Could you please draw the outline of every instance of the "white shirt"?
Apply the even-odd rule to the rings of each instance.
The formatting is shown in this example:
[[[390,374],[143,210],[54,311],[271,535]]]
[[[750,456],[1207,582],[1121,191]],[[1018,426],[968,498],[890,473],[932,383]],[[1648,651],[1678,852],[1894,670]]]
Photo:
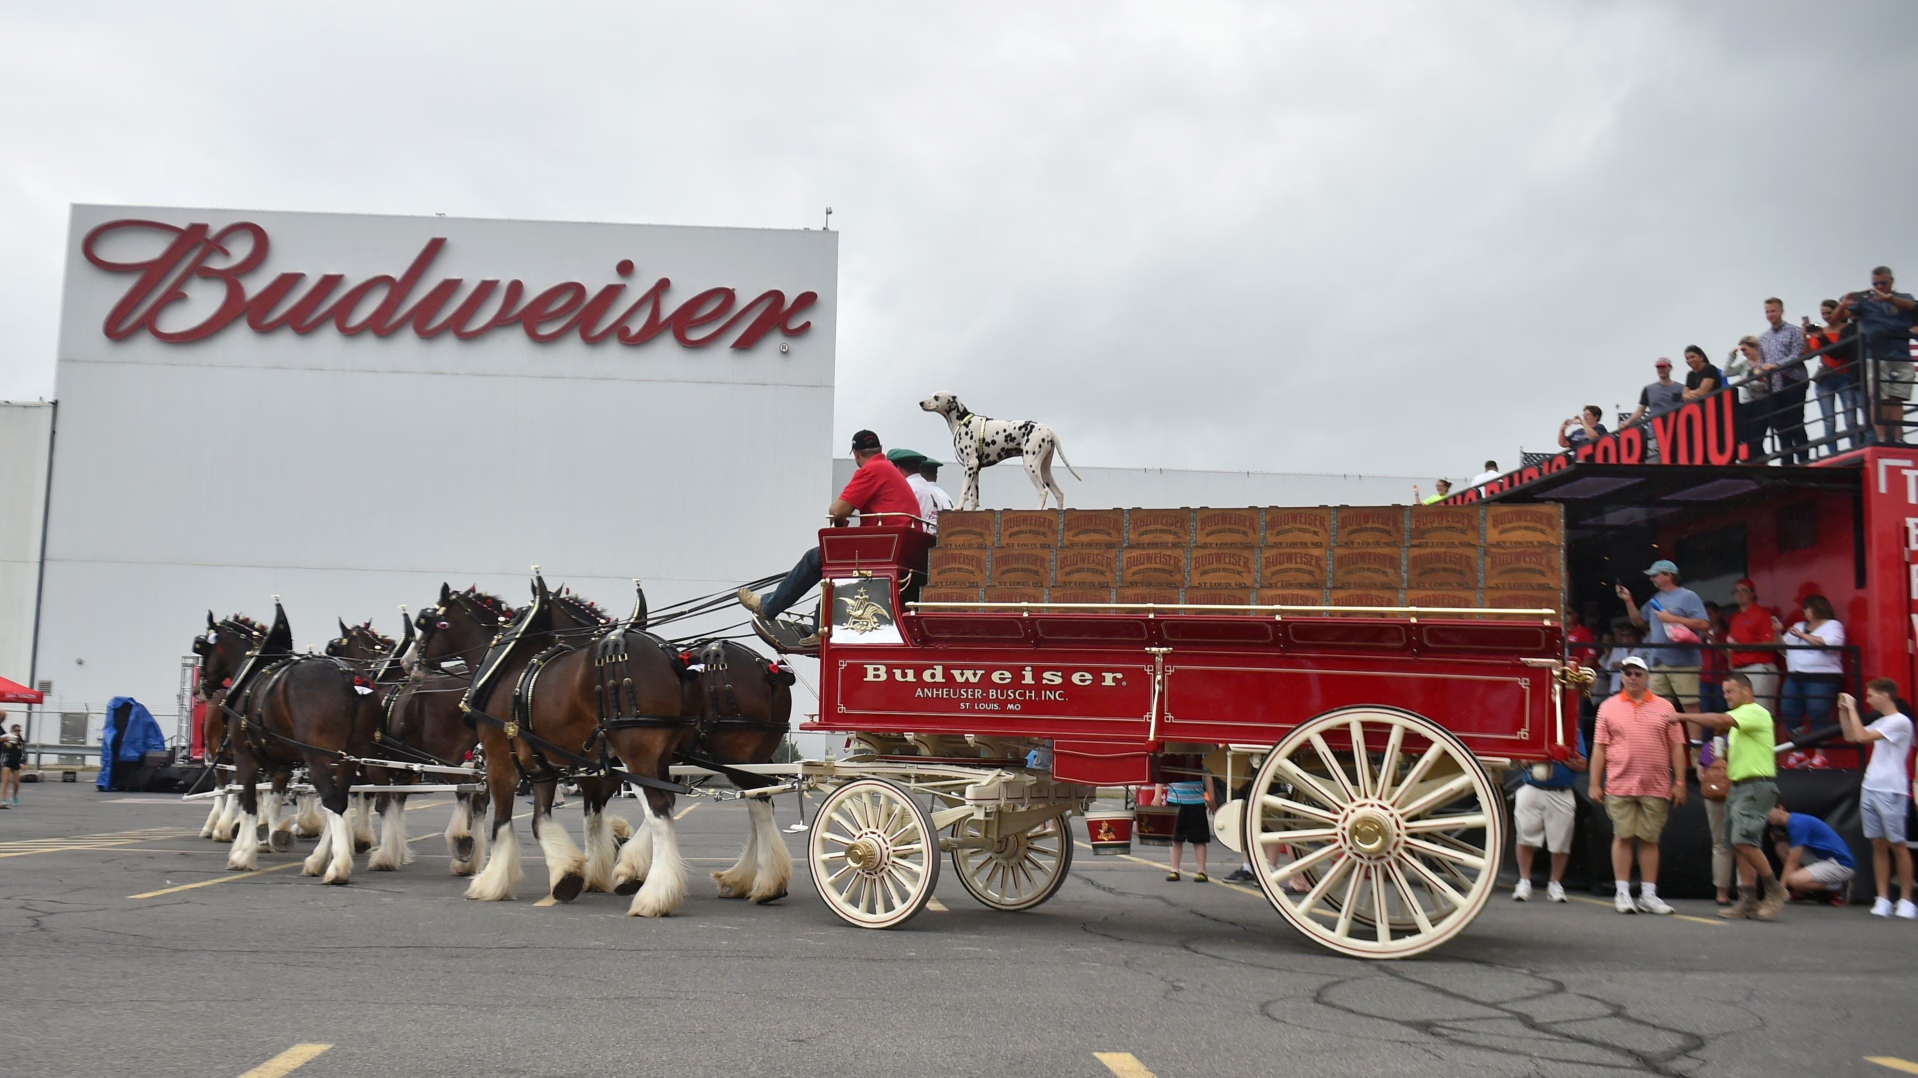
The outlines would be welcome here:
[[[1497,478],[1503,473],[1496,470],[1489,470],[1479,474],[1468,481],[1467,485],[1474,487],[1480,486]]]
[[[1810,650],[1811,646],[1795,637],[1788,637],[1784,642],[1789,646],[1785,653],[1787,671],[1791,673],[1820,673],[1843,674],[1842,652]],[[1796,623],[1792,628],[1806,633],[1833,647],[1844,645],[1846,639],[1844,628],[1838,620],[1832,618],[1815,630],[1809,629],[1806,622]]]
[[[1908,793],[1909,781],[1906,770],[1906,761],[1913,745],[1913,721],[1902,713],[1879,717],[1865,728],[1883,734],[1882,739],[1871,742],[1871,754],[1862,783],[1862,789],[1884,793]]]
[[[954,508],[955,502],[943,489],[920,474],[907,475],[908,482],[917,496],[921,515],[936,532],[937,517],[941,511]]]

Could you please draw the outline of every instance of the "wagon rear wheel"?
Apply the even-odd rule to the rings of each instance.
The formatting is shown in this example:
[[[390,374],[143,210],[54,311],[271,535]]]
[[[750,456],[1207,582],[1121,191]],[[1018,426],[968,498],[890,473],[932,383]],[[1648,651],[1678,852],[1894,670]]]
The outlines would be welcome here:
[[[955,847],[951,854],[953,866],[966,890],[983,905],[1002,911],[1024,911],[1044,903],[1058,891],[1071,867],[1074,845],[1063,813],[1023,832],[1003,836],[991,844]],[[953,836],[961,841],[977,841],[985,832],[980,820],[966,819],[954,825]]]
[[[1357,707],[1322,715],[1296,728],[1271,753],[1255,779],[1244,822],[1247,849],[1268,899],[1295,927],[1326,948],[1357,957],[1404,957],[1421,953],[1456,936],[1481,912],[1495,884],[1504,826],[1499,789],[1459,739],[1423,716],[1387,708]],[[1266,854],[1283,845],[1292,857],[1274,868]]]
[[[838,788],[823,803],[809,836],[809,859],[815,885],[828,907],[846,922],[864,928],[890,928],[903,924],[922,910],[934,893],[940,864],[938,835],[927,812],[902,787],[883,779],[861,778]]]

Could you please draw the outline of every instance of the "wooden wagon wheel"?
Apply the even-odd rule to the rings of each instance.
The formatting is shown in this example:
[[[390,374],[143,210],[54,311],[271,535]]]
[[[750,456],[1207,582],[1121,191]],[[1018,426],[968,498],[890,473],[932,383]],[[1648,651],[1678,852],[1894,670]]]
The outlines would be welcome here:
[[[822,805],[809,837],[810,870],[820,895],[833,912],[854,926],[888,929],[903,924],[922,910],[934,893],[940,861],[938,835],[928,814],[903,787],[884,779],[864,778],[849,782],[832,793]]]
[[[1002,836],[992,845],[956,846],[951,853],[953,867],[966,890],[983,905],[1001,911],[1019,911],[1037,907],[1058,892],[1071,867],[1074,846],[1065,815],[1054,816],[1023,832]],[[983,822],[969,818],[954,825],[953,834],[956,839],[975,840],[984,834]]]
[[[1483,908],[1495,884],[1504,826],[1500,791],[1462,742],[1432,721],[1411,713],[1383,707],[1354,707],[1322,715],[1298,727],[1273,750],[1256,777],[1245,817],[1246,845],[1266,896],[1289,922],[1324,947],[1355,957],[1407,957],[1435,947],[1461,932]],[[1292,848],[1294,859],[1273,868],[1262,852],[1281,844]],[[1304,894],[1285,889],[1295,877],[1310,883]]]

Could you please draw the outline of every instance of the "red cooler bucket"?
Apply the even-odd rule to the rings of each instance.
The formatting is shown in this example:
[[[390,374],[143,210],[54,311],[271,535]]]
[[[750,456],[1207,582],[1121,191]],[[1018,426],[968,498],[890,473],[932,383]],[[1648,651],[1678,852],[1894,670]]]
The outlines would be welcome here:
[[[1133,829],[1132,813],[1124,810],[1087,812],[1085,819],[1089,842],[1095,855],[1114,855],[1130,853]]]

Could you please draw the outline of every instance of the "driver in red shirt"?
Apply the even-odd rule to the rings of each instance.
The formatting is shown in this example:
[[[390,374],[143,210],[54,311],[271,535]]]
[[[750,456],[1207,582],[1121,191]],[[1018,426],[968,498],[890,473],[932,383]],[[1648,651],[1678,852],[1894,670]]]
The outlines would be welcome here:
[[[861,430],[852,437],[852,452],[859,469],[827,511],[835,527],[844,526],[853,512],[861,513],[861,525],[902,524],[919,514],[919,500],[902,472],[885,455],[878,436],[870,430]],[[763,598],[744,586],[738,592],[739,603],[752,613],[769,620],[785,612],[822,579],[822,556],[817,544],[807,551],[769,597]],[[817,638],[810,636],[800,643],[813,644]]]

